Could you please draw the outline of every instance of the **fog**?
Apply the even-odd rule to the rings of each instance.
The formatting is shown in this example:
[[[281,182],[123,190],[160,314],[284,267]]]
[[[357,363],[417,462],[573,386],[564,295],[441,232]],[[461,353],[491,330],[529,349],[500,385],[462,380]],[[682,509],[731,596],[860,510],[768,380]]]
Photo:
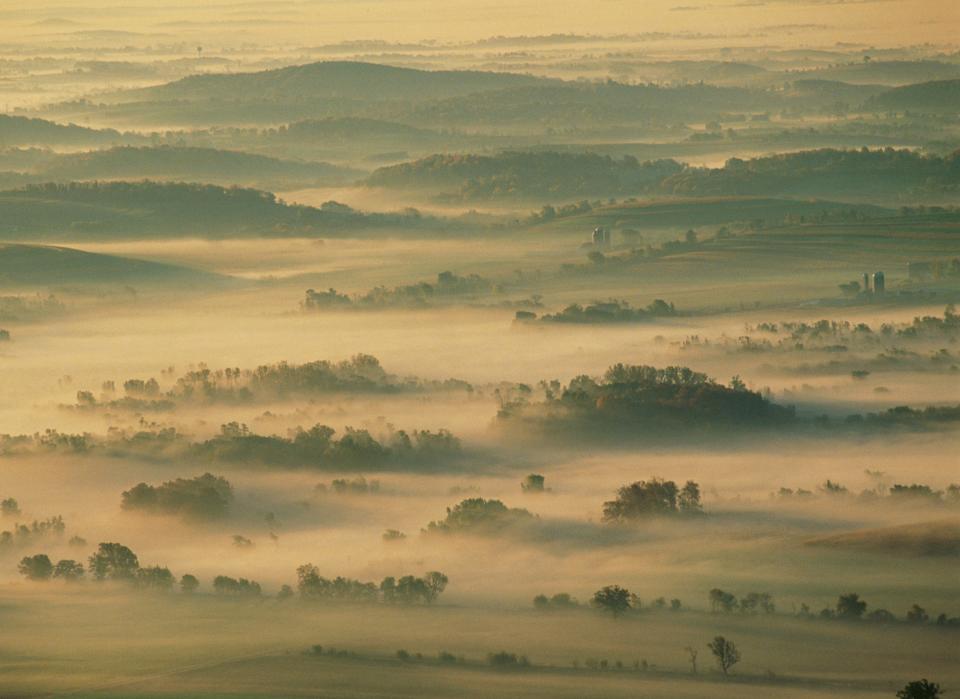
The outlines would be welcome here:
[[[0,9],[0,627],[0,697],[656,697],[937,698],[960,688],[960,320],[958,14],[947,0],[580,3],[389,2],[39,3]]]

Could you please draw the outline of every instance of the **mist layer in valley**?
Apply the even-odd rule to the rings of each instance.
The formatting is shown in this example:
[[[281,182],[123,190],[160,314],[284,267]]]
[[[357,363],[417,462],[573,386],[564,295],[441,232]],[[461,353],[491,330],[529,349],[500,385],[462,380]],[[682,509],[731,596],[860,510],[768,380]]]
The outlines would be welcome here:
[[[935,699],[960,688],[960,208],[960,64],[956,12],[945,2],[707,4],[560,2],[495,8],[454,3],[305,3],[69,5],[42,1],[0,11],[0,616],[0,695],[112,697],[829,697]]]

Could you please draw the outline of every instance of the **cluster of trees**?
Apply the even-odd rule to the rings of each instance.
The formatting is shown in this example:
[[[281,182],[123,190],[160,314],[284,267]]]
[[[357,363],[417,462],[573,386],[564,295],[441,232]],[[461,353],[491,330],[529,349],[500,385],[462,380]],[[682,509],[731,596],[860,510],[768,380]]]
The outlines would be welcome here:
[[[235,579],[229,576],[219,575],[213,579],[213,586],[214,592],[220,595],[238,597],[260,597],[262,593],[261,585],[255,581],[249,580],[243,577]]]
[[[493,653],[489,653],[487,657],[487,661],[490,666],[497,668],[507,668],[528,667],[530,663],[527,657],[523,655],[519,655],[505,651],[500,651]]]
[[[445,271],[438,274],[435,282],[420,282],[415,284],[398,286],[391,288],[380,286],[361,294],[351,296],[343,294],[332,288],[325,291],[307,290],[301,307],[306,310],[322,310],[334,308],[357,308],[426,307],[436,302],[453,299],[461,300],[499,290],[500,286],[488,279],[475,274],[464,276],[457,275],[449,271]]]
[[[593,250],[586,254],[587,263],[562,263],[561,268],[562,273],[581,275],[585,274],[625,272],[652,259],[668,255],[692,251],[701,248],[705,242],[700,240],[696,231],[690,229],[679,239],[665,241],[658,245],[649,244],[644,247],[633,247],[616,255]],[[674,314],[669,304],[655,303],[654,314],[664,316]],[[719,239],[729,236],[729,229],[722,227],[714,238]]]
[[[878,608],[868,612],[868,603],[860,597],[858,593],[851,592],[839,596],[836,604],[832,607],[827,607],[815,614],[807,604],[801,604],[797,615],[803,618],[815,618],[845,621],[865,621],[877,623],[893,623],[898,621],[898,617],[891,612],[883,608]],[[923,625],[931,622],[940,627],[951,628],[960,628],[960,617],[949,617],[946,613],[942,613],[933,618],[926,609],[917,604],[913,604],[906,612],[902,621],[910,624]]]
[[[793,409],[775,405],[759,393],[749,390],[739,381],[734,381],[729,387],[713,381],[704,374],[682,367],[658,368],[618,364],[610,368],[601,379],[585,376],[576,377],[565,386],[556,381],[542,383],[543,401],[532,401],[532,390],[518,391],[501,402],[498,418],[503,422],[524,421],[547,428],[569,428],[571,423],[588,429],[589,434],[600,436],[625,433],[652,436],[670,429],[749,427],[780,425],[791,422],[795,417]]]
[[[886,335],[872,333],[867,325],[861,324],[864,330],[856,330],[846,337],[834,339],[824,335],[803,340],[786,337],[775,338],[751,335],[741,335],[737,337],[721,336],[713,339],[694,335],[686,337],[679,346],[684,350],[718,349],[730,353],[781,353],[808,356],[812,353],[823,353],[831,356],[816,362],[804,361],[796,364],[780,363],[781,372],[799,375],[848,375],[857,380],[865,379],[873,372],[918,372],[954,373],[960,365],[960,357],[944,346],[934,350],[927,345],[911,349],[904,347],[902,332],[913,333],[909,329]],[[853,351],[854,350],[875,351],[870,357]],[[765,323],[757,327],[777,327],[777,324]],[[945,340],[952,344],[954,339]],[[876,390],[885,390],[878,386]]]
[[[534,225],[542,223],[547,223],[556,219],[588,213],[594,209],[603,206],[604,202],[600,200],[592,201],[584,200],[575,203],[571,203],[559,206],[547,205],[543,206],[539,211],[531,213],[525,220],[526,223]],[[607,203],[614,203],[608,199]]]
[[[627,611],[638,612],[644,609],[643,602],[637,595],[617,586],[608,586],[599,591],[592,597],[590,602],[591,606],[612,613],[616,616]],[[580,602],[568,593],[557,593],[549,597],[543,594],[535,596],[533,600],[534,608],[542,611],[581,608]],[[647,610],[666,610],[677,612],[683,609],[683,602],[677,598],[658,597],[648,603]]]
[[[29,524],[15,523],[12,529],[0,532],[0,548],[26,545],[49,536],[62,536],[67,526],[60,515],[41,520],[35,520]],[[19,512],[16,500],[11,498],[4,501],[10,509],[9,514],[6,510],[2,513],[6,516],[16,516]]]
[[[814,322],[798,321],[766,322],[746,326],[746,333],[759,333],[783,337],[776,344],[768,343],[763,346],[788,350],[801,350],[815,348],[845,348],[850,345],[887,345],[892,340],[940,340],[960,337],[960,319],[951,303],[945,307],[943,316],[915,316],[910,323],[883,323],[875,327],[863,322],[822,319]]]
[[[200,476],[190,479],[179,478],[156,486],[140,483],[122,494],[122,509],[151,513],[172,514],[194,519],[211,519],[225,516],[233,499],[233,490],[231,485],[225,478],[206,473]]]
[[[532,473],[527,475],[521,483],[521,491],[525,493],[536,494],[547,492],[551,489],[545,487],[545,477],[541,474]]]
[[[954,406],[928,406],[924,408],[912,408],[908,406],[898,406],[881,412],[849,415],[842,422],[842,428],[886,430],[894,428],[921,431],[929,429],[934,429],[960,421],[960,405]],[[827,426],[831,424],[829,417],[824,415],[817,418],[817,423]]]
[[[446,575],[438,571],[429,571],[421,577],[408,575],[397,578],[390,576],[383,579],[379,584],[341,577],[330,579],[321,576],[318,568],[312,564],[304,564],[297,568],[297,588],[301,599],[313,601],[368,602],[381,602],[385,604],[411,605],[416,604],[432,604],[445,590],[449,581]]]
[[[878,480],[876,488],[862,490],[856,497],[861,501],[869,503],[884,499],[890,502],[910,502],[928,504],[960,505],[960,484],[949,484],[945,490],[937,490],[926,484],[894,484],[887,488],[882,481],[885,477],[884,472],[867,470],[867,474]],[[809,499],[820,496],[835,497],[854,497],[850,490],[840,483],[828,480],[813,490],[800,488],[794,489],[783,487],[776,493],[776,497],[782,499]]]
[[[199,457],[216,462],[235,462],[308,467],[313,468],[388,468],[400,466],[412,466],[428,467],[448,459],[456,459],[460,454],[460,441],[448,431],[442,429],[436,432],[416,430],[411,433],[391,428],[385,436],[377,439],[366,430],[347,427],[339,439],[334,438],[335,429],[319,424],[305,430],[299,427],[288,438],[252,434],[245,425],[233,423],[222,426],[221,434],[209,440],[192,445],[191,452]]]
[[[18,295],[14,296],[8,295],[0,296],[0,321],[17,321],[38,320],[46,317],[63,314],[66,309],[65,304],[53,295],[44,295],[38,294],[30,297]]]
[[[85,573],[85,569],[82,564],[70,559],[63,559],[54,564],[47,554],[34,554],[36,555],[23,557],[18,565],[18,572],[28,580],[37,581],[44,581],[53,578],[62,579],[66,581],[73,581],[81,579]]]
[[[773,614],[776,610],[774,599],[769,593],[751,592],[739,599],[734,594],[715,587],[709,591],[709,603],[712,612],[730,613],[738,610],[744,614]]]
[[[18,501],[11,496],[0,501],[0,516],[7,517],[19,516],[21,512]]]
[[[70,582],[80,581],[87,574],[96,581],[110,581],[128,584],[138,589],[148,591],[171,592],[178,583],[172,572],[164,566],[142,566],[136,553],[120,543],[106,542],[99,544],[97,550],[89,556],[86,566],[76,560],[66,559],[53,563],[47,554],[37,554],[22,558],[18,566],[18,572],[30,581],[47,581],[51,579],[60,579]],[[261,588],[258,583],[241,578],[237,580],[223,575],[216,577],[213,582],[213,592],[223,595],[261,596]],[[184,593],[193,593],[200,587],[200,581],[192,574],[184,574],[179,581],[179,588]]]
[[[404,541],[408,537],[404,532],[396,529],[386,529],[381,536],[382,540],[387,543]]]
[[[642,519],[653,516],[697,515],[703,513],[699,485],[690,479],[680,488],[674,481],[652,478],[648,481],[639,481],[622,487],[618,490],[616,499],[603,503],[603,521],[623,523]]]
[[[615,619],[626,612],[639,610],[640,606],[635,596],[626,589],[617,585],[606,586],[595,592],[590,603],[595,607],[611,614]],[[723,674],[727,675],[729,671],[741,658],[740,653],[735,644],[722,636],[716,636],[708,646]],[[688,649],[694,674],[696,673],[696,661],[697,653],[693,648]],[[681,606],[678,600],[672,600],[670,609],[679,610]]]
[[[534,609],[542,610],[560,610],[580,607],[580,603],[568,593],[556,593],[549,597],[544,594],[540,594],[534,597],[533,602]]]
[[[234,422],[223,425],[219,434],[204,441],[192,442],[173,428],[128,432],[117,430],[103,437],[86,434],[68,434],[50,430],[32,435],[0,435],[0,454],[24,454],[40,452],[101,453],[111,456],[159,456],[196,459],[219,463],[241,463],[321,469],[386,468],[430,468],[444,461],[458,458],[461,454],[460,440],[444,428],[436,432],[416,430],[410,433],[387,426],[384,435],[378,439],[365,429],[347,428],[337,440],[334,428],[318,424],[308,429],[298,428],[290,432],[288,437],[259,435],[252,433],[246,425]]]
[[[430,522],[424,531],[432,533],[463,533],[494,534],[508,528],[533,522],[537,517],[524,508],[508,508],[500,499],[466,498],[451,508],[447,508],[445,519]]]
[[[585,305],[573,304],[566,307],[558,313],[542,315],[539,320],[543,322],[583,324],[607,324],[639,322],[646,321],[658,317],[667,317],[677,315],[673,304],[657,298],[645,308],[634,308],[628,302],[619,300],[598,301]],[[518,315],[518,319],[533,319],[526,316]]]
[[[157,379],[129,379],[123,383],[124,396],[117,398],[114,382],[104,382],[99,399],[90,391],[77,392],[77,407],[142,410],[168,410],[180,403],[244,403],[337,393],[392,393],[437,390],[471,390],[470,384],[457,380],[435,381],[401,377],[388,373],[375,356],[358,354],[347,360],[334,362],[324,360],[298,364],[282,362],[249,369],[231,368],[213,370],[202,364],[180,376],[169,390],[163,392]]]
[[[335,479],[331,481],[329,487],[325,484],[321,483],[315,486],[315,491],[319,493],[332,492],[338,494],[374,494],[380,491],[380,481],[375,479],[369,481],[365,478],[361,476],[353,479]]]
[[[854,621],[864,620],[879,623],[893,623],[898,621],[897,617],[886,609],[877,609],[867,613],[867,604],[856,592],[839,596],[835,606],[825,608],[815,615],[806,604],[801,604],[796,614],[802,618],[815,618]],[[738,598],[736,594],[714,587],[707,594],[711,613],[754,615],[771,615],[776,613],[776,605],[773,596],[764,592],[750,592]],[[589,601],[591,606],[616,618],[628,613],[636,614],[644,608],[639,597],[620,585],[610,585],[597,590]],[[944,613],[934,616],[918,604],[913,604],[901,621],[911,624],[932,624],[946,628],[960,627],[960,618],[953,618]],[[537,595],[533,600],[534,608],[545,611],[576,608],[580,606],[576,599],[566,593],[559,593],[549,597],[543,594]],[[648,604],[648,609],[678,611],[684,609],[681,600],[661,597]]]

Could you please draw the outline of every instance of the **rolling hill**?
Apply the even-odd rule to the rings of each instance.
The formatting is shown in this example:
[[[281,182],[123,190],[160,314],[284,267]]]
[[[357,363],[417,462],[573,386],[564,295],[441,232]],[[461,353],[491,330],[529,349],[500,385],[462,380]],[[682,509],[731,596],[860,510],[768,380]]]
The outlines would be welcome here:
[[[854,206],[840,202],[819,200],[799,200],[763,197],[704,197],[700,198],[676,198],[637,202],[623,202],[596,207],[586,211],[555,218],[540,219],[534,224],[540,226],[549,225],[551,232],[569,232],[583,235],[599,225],[609,229],[635,228],[639,231],[668,228],[681,229],[702,226],[716,226],[733,223],[778,222],[790,217],[798,219],[804,217],[812,220],[825,214],[856,211],[867,217],[885,217],[894,215],[895,210],[869,205]]]
[[[33,146],[49,146],[94,147],[114,144],[144,142],[144,138],[135,134],[122,133],[113,129],[93,129],[72,124],[60,124],[44,119],[0,114],[0,147]]]
[[[446,198],[466,201],[502,198],[534,199],[540,202],[592,196],[618,196],[638,194],[668,176],[681,170],[683,166],[671,160],[642,163],[629,156],[619,160],[590,153],[505,152],[494,155],[435,155],[416,161],[377,169],[366,181],[367,186],[417,190],[428,189],[441,192]]]
[[[470,71],[428,71],[352,61],[322,61],[309,64],[249,73],[194,75],[161,86],[121,92],[112,97],[117,101],[164,101],[175,100],[196,101],[223,100],[240,101],[245,99],[298,102],[320,100],[375,101],[437,99],[524,85],[550,83],[545,79],[517,74]]]
[[[778,196],[819,197],[886,204],[893,199],[907,203],[919,200],[951,200],[960,186],[960,157],[957,153],[943,158],[911,151],[888,148],[869,150],[864,148],[857,150],[819,149],[744,160],[732,157],[722,168],[690,168],[664,179],[659,186],[660,193],[681,196]]]
[[[945,556],[956,557],[960,556],[960,519],[944,519],[929,522],[863,530],[824,536],[808,540],[806,545],[845,550],[904,556]]]
[[[960,185],[960,155],[941,157],[888,148],[869,150],[820,149],[749,159],[732,158],[721,168],[685,167],[671,159],[642,163],[628,156],[620,160],[591,153],[537,151],[500,153],[492,156],[470,155],[439,155],[378,169],[365,182],[370,186],[430,191],[443,198],[467,201],[489,199],[533,199],[545,204],[585,197],[664,196],[812,197],[886,204],[893,198],[910,204],[915,200],[944,199],[954,195]]]
[[[907,111],[929,113],[942,113],[955,114],[960,111],[960,79],[927,82],[903,86],[889,90],[873,97],[866,102],[865,108],[872,111]]]
[[[422,231],[441,229],[450,224],[409,211],[397,214],[365,214],[331,201],[319,207],[288,205],[269,192],[253,189],[208,185],[141,181],[129,182],[49,183],[0,192],[0,236],[16,241],[122,239],[182,237],[218,238],[252,236],[335,236],[363,230],[393,230],[414,227]]]
[[[172,283],[191,286],[222,284],[230,281],[229,277],[180,266],[88,252],[64,247],[0,243],[0,287],[19,287],[75,285],[80,284],[114,284],[135,285]]]
[[[268,189],[291,187],[344,184],[353,181],[363,172],[326,163],[292,161],[235,151],[208,148],[168,146],[150,147],[122,146],[108,149],[51,156],[26,172],[36,182],[58,181],[127,180],[147,179],[200,182],[224,185],[245,185]]]
[[[524,126],[539,131],[550,126],[589,128],[597,122],[608,124],[634,124],[655,121],[672,124],[689,119],[712,119],[729,112],[769,111],[783,106],[783,97],[765,90],[697,84],[668,87],[607,82],[587,83],[508,73],[469,71],[428,71],[368,63],[331,61],[251,73],[196,75],[159,86],[122,91],[98,97],[98,104],[66,103],[45,108],[41,114],[65,118],[95,117],[99,121],[161,125],[248,125],[328,118],[359,117],[441,128],[468,128],[488,131],[495,126]]]
[[[834,80],[857,84],[880,84],[894,86],[933,80],[940,80],[960,77],[960,65],[934,60],[872,60],[866,61],[842,63],[809,71],[810,77],[827,80]]]

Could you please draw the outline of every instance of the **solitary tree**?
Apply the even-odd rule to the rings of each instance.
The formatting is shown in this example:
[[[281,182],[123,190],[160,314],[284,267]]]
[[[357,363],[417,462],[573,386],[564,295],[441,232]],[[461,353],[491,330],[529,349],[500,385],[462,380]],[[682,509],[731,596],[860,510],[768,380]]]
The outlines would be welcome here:
[[[941,690],[939,684],[930,682],[924,678],[920,680],[910,682],[897,692],[896,697],[899,699],[939,699],[941,696]]]
[[[429,603],[434,601],[445,589],[449,581],[448,577],[439,571],[431,571],[425,574],[424,579],[428,590],[427,601]]]
[[[180,584],[181,592],[189,594],[195,592],[199,586],[199,581],[193,574],[185,574],[181,577]]]
[[[930,619],[925,609],[921,607],[917,604],[913,604],[911,608],[907,611],[906,618],[908,622],[920,624],[925,623]]]
[[[545,488],[545,477],[540,474],[528,474],[521,484],[522,491],[529,493],[537,493],[544,492]]]
[[[649,516],[677,514],[677,499],[679,491],[675,482],[653,478],[649,481],[639,481],[619,489],[615,500],[605,502],[603,506],[603,520],[610,522],[625,522]]]
[[[691,663],[692,674],[697,675],[697,663],[698,651],[692,647],[689,646],[684,648],[688,654],[690,663]]]
[[[0,501],[0,514],[6,517],[20,516],[21,512],[17,500],[11,497]]]
[[[867,605],[865,601],[861,600],[858,593],[848,593],[839,597],[836,607],[836,611],[837,617],[850,620],[860,619],[866,611]]]
[[[630,601],[631,596],[629,591],[617,585],[606,586],[596,592],[592,599],[592,604],[596,607],[604,611],[609,611],[615,618],[631,608]]]
[[[18,566],[19,573],[29,580],[40,581],[44,581],[49,580],[53,572],[53,565],[46,554],[39,554],[22,558]]]
[[[722,636],[716,636],[708,646],[714,656],[719,667],[725,676],[729,671],[741,658],[739,651],[733,642],[726,639]]]
[[[88,568],[96,580],[133,580],[139,568],[139,562],[137,556],[128,548],[118,543],[100,543],[97,552],[89,557]]]

